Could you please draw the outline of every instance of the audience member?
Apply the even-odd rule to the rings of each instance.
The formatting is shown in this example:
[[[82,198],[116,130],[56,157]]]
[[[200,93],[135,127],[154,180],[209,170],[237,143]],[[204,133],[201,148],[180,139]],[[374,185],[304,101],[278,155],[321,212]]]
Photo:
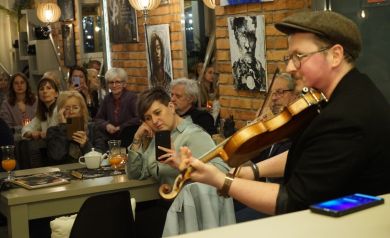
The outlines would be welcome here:
[[[105,97],[95,118],[95,122],[99,129],[106,134],[107,139],[122,139],[123,136],[131,137],[131,135],[123,135],[123,133],[131,127],[138,126],[140,122],[136,112],[136,105],[137,95],[134,93],[126,90],[127,74],[125,70],[121,68],[111,68],[105,75],[106,82],[111,92]]]
[[[101,73],[101,62],[98,60],[90,60],[88,63],[88,69],[95,69],[97,72],[99,76]]]
[[[269,214],[279,214],[306,209],[312,204],[358,192],[373,195],[390,193],[390,156],[388,135],[390,134],[390,118],[389,103],[369,78],[356,69],[354,63],[358,57],[362,47],[361,35],[358,28],[354,22],[338,13],[327,11],[316,11],[293,14],[275,25],[277,29],[288,34],[289,54],[286,58],[287,70],[295,78],[302,78],[306,86],[320,90],[328,99],[327,104],[322,107],[320,112],[294,139],[290,150],[257,164],[257,168],[263,177],[276,177],[284,175],[284,182],[281,184],[250,181],[255,177],[252,168],[242,168],[238,178],[230,179],[218,170],[195,159],[183,161],[190,164],[195,170],[191,175],[192,180],[212,185],[245,204],[261,212]],[[191,157],[190,151],[183,147],[181,157]],[[232,180],[228,185],[227,179]]]
[[[42,78],[38,84],[38,100],[37,109],[34,117],[31,122],[26,125],[22,128],[22,137],[29,139],[41,139],[46,138],[46,132],[48,127],[57,125],[57,117],[56,102],[59,92],[57,84],[51,79],[46,78]]]
[[[204,75],[200,81],[200,105],[210,111],[214,119],[214,121],[216,121],[219,115],[220,108],[219,99],[218,79],[215,77],[215,73],[214,66],[208,66],[205,71]]]
[[[193,123],[199,125],[211,135],[218,133],[214,124],[214,120],[210,113],[204,110],[198,109],[196,105],[195,105],[199,95],[199,88],[197,82],[194,80],[184,78],[172,80],[170,89],[171,95],[171,102],[174,104],[177,114],[182,117],[191,119]]]
[[[92,100],[92,97],[90,93],[89,86],[88,74],[86,69],[80,66],[75,66],[70,68],[69,75],[68,83],[69,85],[69,89],[76,90],[80,92],[84,99],[87,105],[90,118],[94,118],[99,108],[99,105],[96,105],[94,100]]]
[[[48,71],[44,73],[42,77],[45,78],[51,79],[54,80],[58,87],[61,88],[62,84],[61,82],[62,78],[60,75],[60,72],[55,70],[51,70],[53,71]]]
[[[165,183],[172,184],[179,172],[165,164],[159,163],[155,157],[155,147],[154,134],[159,131],[166,130],[171,131],[172,144],[174,149],[178,150],[180,147],[185,145],[192,148],[198,156],[202,155],[214,147],[214,143],[210,136],[203,130],[188,120],[185,120],[176,113],[174,104],[170,100],[169,96],[161,87],[157,87],[140,93],[137,105],[138,112],[143,122],[135,134],[129,153],[128,172],[129,177],[139,179],[152,176],[161,183]],[[216,159],[211,162],[215,164],[224,172],[227,168],[226,164],[220,159]],[[148,137],[152,139],[148,146],[141,147],[141,143],[144,137]],[[167,153],[162,159],[166,158],[170,153]]]
[[[97,70],[92,68],[93,69],[87,69],[89,81],[89,86],[90,94],[92,98],[92,100],[96,105],[100,105],[104,98],[106,94],[105,88],[104,90],[101,86],[101,84],[100,79],[99,79]]]
[[[14,138],[11,130],[5,121],[1,118],[0,119],[0,146],[10,145],[14,145]],[[0,149],[0,158],[2,158],[2,152]],[[2,172],[3,170],[0,169]],[[0,167],[1,169],[1,165]]]
[[[1,72],[0,75],[0,104],[6,99],[8,91],[8,83],[10,79],[10,75],[5,72]]]
[[[157,161],[157,159],[164,160],[182,146],[186,145],[194,149],[198,156],[205,153],[214,147],[214,143],[210,136],[205,131],[188,120],[183,119],[175,112],[175,108],[164,88],[160,87],[156,87],[145,91],[140,94],[137,105],[138,114],[143,122],[135,134],[133,142],[129,149],[128,155],[127,172],[128,177],[132,179],[143,179],[152,176],[161,183],[165,183],[172,184],[179,171],[166,164]],[[150,220],[150,216],[153,216],[154,234],[147,234],[152,231],[142,229],[141,233],[146,233],[145,237],[161,237],[162,232],[167,212],[171,203],[159,199],[152,207],[146,208],[141,212],[137,212],[137,217],[136,221],[137,227],[146,227]],[[155,144],[154,133],[168,129],[171,133],[171,139],[172,149],[166,148],[167,153],[157,158],[155,155]],[[219,157],[210,161],[225,173],[228,169],[227,166]],[[144,138],[152,139],[146,143]]]
[[[58,117],[58,125],[49,127],[47,131],[47,155],[49,160],[49,164],[61,164],[77,162],[79,157],[91,150],[91,145],[87,135],[88,125],[88,110],[83,97],[79,92],[73,90],[71,91],[62,91],[57,101]],[[74,132],[70,141],[67,135],[67,129],[66,124],[68,118],[74,118],[77,117],[83,117],[84,130]]]
[[[35,96],[32,92],[29,82],[27,78],[24,74],[20,73],[15,73],[11,78],[9,86],[8,96],[7,100],[4,100],[1,106],[0,113],[0,117],[8,124],[11,129],[16,130],[20,130],[23,126],[28,124],[34,116],[36,111],[37,101]]]

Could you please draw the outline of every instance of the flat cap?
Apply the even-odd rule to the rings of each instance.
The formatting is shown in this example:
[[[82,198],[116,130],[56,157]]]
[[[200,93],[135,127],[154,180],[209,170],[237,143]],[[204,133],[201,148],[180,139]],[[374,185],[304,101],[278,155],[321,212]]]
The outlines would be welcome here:
[[[281,22],[274,25],[280,31],[286,34],[292,34],[298,32],[309,32],[325,38],[334,44],[338,44],[342,45],[344,49],[354,60],[357,59],[361,50],[362,46],[361,34],[356,24],[351,20],[337,13],[330,11],[313,11],[309,12],[302,12],[287,17]]]

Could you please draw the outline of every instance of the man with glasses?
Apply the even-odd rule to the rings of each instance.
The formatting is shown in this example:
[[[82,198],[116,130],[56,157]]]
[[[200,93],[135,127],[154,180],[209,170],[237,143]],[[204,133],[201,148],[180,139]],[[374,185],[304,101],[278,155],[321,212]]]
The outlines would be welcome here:
[[[127,72],[121,68],[112,68],[105,73],[105,78],[111,93],[106,95],[98,112],[95,118],[96,126],[108,137],[107,140],[116,139],[121,139],[123,146],[128,146],[132,139],[132,135],[136,130],[140,122],[139,118],[137,116],[136,107],[137,95],[134,93],[126,90],[127,77]],[[125,131],[130,130],[129,133]],[[122,142],[126,141],[126,143]]]
[[[195,170],[191,175],[192,180],[209,184],[258,211],[269,214],[278,214],[307,209],[309,205],[330,199],[358,192],[373,195],[390,193],[390,139],[390,115],[389,104],[370,79],[356,69],[354,63],[360,53],[362,45],[360,33],[356,24],[347,18],[335,12],[303,12],[288,17],[276,25],[277,29],[288,34],[288,44],[287,70],[295,79],[302,79],[305,85],[320,90],[328,98],[328,102],[314,119],[293,138],[293,144],[289,151],[258,163],[255,168],[247,167],[242,168],[238,178],[223,174],[211,166],[192,159],[185,159]],[[284,182],[280,184],[249,181],[257,177],[275,177],[284,175]],[[182,148],[182,158],[191,156],[188,149]]]

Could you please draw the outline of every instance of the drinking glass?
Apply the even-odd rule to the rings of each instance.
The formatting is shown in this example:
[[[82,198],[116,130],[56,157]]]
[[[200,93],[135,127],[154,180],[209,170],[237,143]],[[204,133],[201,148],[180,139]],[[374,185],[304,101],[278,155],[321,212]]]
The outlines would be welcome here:
[[[15,146],[13,145],[5,145],[7,146],[2,146],[0,147],[2,151],[3,156],[1,166],[2,164],[2,168],[7,171],[8,175],[7,180],[9,181],[14,179],[12,175],[12,170],[14,170],[16,166],[16,161],[14,155],[14,150]]]
[[[119,147],[121,146],[121,140],[110,140],[108,141],[109,149],[109,154],[108,161],[111,166],[115,171],[114,170],[114,174],[121,174],[118,170],[122,168],[123,168],[123,164],[127,161],[126,150],[127,149],[123,147]]]

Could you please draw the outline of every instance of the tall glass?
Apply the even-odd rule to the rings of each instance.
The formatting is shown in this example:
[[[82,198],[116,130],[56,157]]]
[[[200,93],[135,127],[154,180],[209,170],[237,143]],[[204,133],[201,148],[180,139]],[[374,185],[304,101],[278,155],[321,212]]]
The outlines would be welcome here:
[[[14,170],[16,166],[16,162],[14,154],[14,150],[15,146],[13,145],[8,145],[4,146],[1,146],[2,154],[3,156],[1,164],[3,169],[7,171],[8,175],[7,179],[8,181],[13,180],[12,171],[13,170]]]
[[[121,143],[121,141],[119,140],[112,140],[108,141],[109,148],[110,154],[109,152],[109,157],[108,159],[109,163],[114,170],[114,174],[122,174],[117,170],[121,169],[126,162],[127,160],[126,152],[126,148],[124,147],[120,147]]]

